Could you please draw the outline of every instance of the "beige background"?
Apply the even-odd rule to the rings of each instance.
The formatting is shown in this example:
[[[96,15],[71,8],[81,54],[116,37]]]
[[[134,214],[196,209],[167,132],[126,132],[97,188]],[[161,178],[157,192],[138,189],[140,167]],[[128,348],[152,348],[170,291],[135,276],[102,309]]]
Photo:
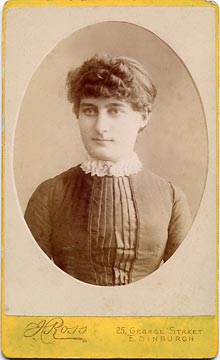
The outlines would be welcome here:
[[[6,124],[5,128],[6,140],[5,154],[6,158],[5,232],[6,242],[5,250],[6,270],[6,303],[8,314],[41,315],[202,315],[210,315],[215,313],[215,71],[214,9],[205,8],[120,8],[65,8],[12,9],[7,10],[6,49]],[[65,67],[58,68],[55,79],[60,85],[54,89],[49,85],[42,82],[43,70],[47,74],[51,64],[58,63],[66,66],[65,58],[60,61],[59,45],[51,54],[50,52],[59,42],[76,30],[101,21],[124,21],[143,26],[158,35],[172,47],[187,66],[195,81],[201,95],[207,120],[209,143],[209,168],[205,191],[200,208],[192,228],[183,244],[169,262],[150,276],[136,283],[120,288],[103,288],[81,283],[64,273],[49,261],[36,244],[24,222],[22,213],[16,193],[13,172],[13,140],[21,102],[25,93],[15,137],[15,178],[21,205],[23,209],[31,191],[42,179],[66,169],[66,165],[78,160],[71,146],[71,139],[77,128],[73,127],[68,136],[67,147],[63,148],[63,126],[68,127],[74,124],[70,108],[67,107],[62,85]],[[169,78],[172,97],[168,96],[159,75],[162,71],[168,81],[167,71],[171,62],[167,60],[161,64],[161,57],[158,53],[160,58],[157,67],[152,59],[150,72],[160,85],[162,99],[158,97],[158,109],[155,105],[155,116],[150,125],[147,140],[142,140],[151,152],[144,161],[149,162],[153,170],[174,180],[184,178],[180,183],[188,195],[192,210],[196,211],[204,183],[206,159],[206,145],[204,121],[198,101],[198,97],[190,81],[184,86],[192,92],[175,94],[175,88],[181,88],[187,80],[186,72],[179,60],[173,55],[172,66],[176,65],[182,76]],[[174,133],[174,117],[171,99],[181,106],[182,102],[189,102],[189,93],[191,97],[190,109],[194,109],[190,117],[190,111],[185,111],[187,122],[184,122],[183,112],[176,113],[181,122],[177,139],[170,151],[176,162],[180,156],[183,166],[172,172],[173,167],[167,167],[167,144],[171,145]],[[56,113],[56,134],[55,145],[59,144],[59,150],[52,156],[47,148],[47,140],[51,145],[51,113]],[[187,157],[182,139],[189,135],[186,146],[190,148],[191,158]],[[89,41],[85,53],[75,58],[76,62],[95,46]],[[198,179],[197,196],[190,184],[195,183],[196,175]],[[40,146],[43,150],[39,163],[36,149]],[[52,163],[53,158],[57,158],[56,165],[59,169],[47,165]],[[36,70],[48,53],[50,54],[36,73]],[[157,167],[161,153],[165,160]],[[57,102],[50,103],[51,92],[55,100],[58,96]],[[40,168],[35,168],[30,159],[35,163],[42,164]],[[28,157],[23,155],[28,143]],[[31,110],[28,124],[27,111],[31,106]],[[162,137],[166,133],[166,143],[162,143]],[[39,122],[38,134],[36,124],[37,118]],[[157,135],[160,130],[157,140],[150,134]],[[68,159],[63,165],[63,155]],[[29,82],[35,71],[35,74],[29,87]],[[155,156],[155,140],[158,152]],[[37,90],[36,101],[32,101]],[[196,120],[200,126],[194,126]],[[112,39],[110,31],[107,36]],[[136,42],[131,41],[132,48]],[[39,87],[42,91],[39,98]],[[164,123],[160,117],[164,115]],[[190,170],[185,166],[189,163]],[[190,121],[192,126],[190,135]],[[24,132],[28,125],[28,132]]]

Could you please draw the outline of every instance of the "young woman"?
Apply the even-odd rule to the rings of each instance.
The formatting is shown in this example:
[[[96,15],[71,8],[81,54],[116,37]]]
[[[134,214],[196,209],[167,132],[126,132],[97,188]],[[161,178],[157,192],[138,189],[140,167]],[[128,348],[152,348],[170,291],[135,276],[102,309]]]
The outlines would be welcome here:
[[[96,285],[107,286],[125,285],[143,278],[154,271],[174,253],[184,238],[191,224],[189,208],[184,194],[179,188],[143,167],[134,150],[134,144],[139,133],[147,125],[156,93],[153,83],[143,66],[133,59],[106,55],[93,57],[74,70],[69,72],[67,78],[67,87],[68,99],[73,105],[73,110],[78,120],[82,141],[87,151],[87,157],[78,165],[57,176],[42,183],[36,190],[29,201],[25,214],[26,221],[35,239],[43,250],[63,271],[84,282]]]

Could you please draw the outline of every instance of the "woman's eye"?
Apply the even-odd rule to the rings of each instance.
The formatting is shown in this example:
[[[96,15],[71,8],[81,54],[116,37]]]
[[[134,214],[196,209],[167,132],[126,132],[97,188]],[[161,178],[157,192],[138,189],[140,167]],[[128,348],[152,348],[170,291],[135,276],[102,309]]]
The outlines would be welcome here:
[[[93,108],[85,108],[82,110],[83,114],[84,114],[88,116],[92,116],[96,115],[96,110]]]
[[[115,115],[119,115],[121,112],[121,110],[119,109],[111,109],[109,110],[110,114]]]

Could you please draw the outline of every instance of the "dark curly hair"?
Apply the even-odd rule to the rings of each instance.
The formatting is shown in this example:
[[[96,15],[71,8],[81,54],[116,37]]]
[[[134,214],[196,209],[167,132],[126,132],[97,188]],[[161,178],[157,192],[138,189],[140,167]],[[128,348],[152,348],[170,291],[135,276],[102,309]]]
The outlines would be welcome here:
[[[73,110],[78,118],[81,97],[114,97],[124,99],[129,103],[130,103],[134,111],[146,111],[151,112],[152,105],[156,94],[156,89],[149,75],[140,63],[133,59],[125,57],[113,57],[109,55],[95,55],[80,66],[73,70],[68,72],[66,84],[67,90],[67,96],[70,103],[73,103]]]

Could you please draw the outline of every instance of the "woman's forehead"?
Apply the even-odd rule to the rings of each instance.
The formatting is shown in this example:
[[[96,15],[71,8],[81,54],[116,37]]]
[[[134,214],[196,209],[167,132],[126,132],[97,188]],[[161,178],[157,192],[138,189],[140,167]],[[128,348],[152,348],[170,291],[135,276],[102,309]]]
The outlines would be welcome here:
[[[120,99],[116,97],[107,97],[109,98],[103,97],[82,97],[80,101],[80,105],[81,107],[91,105],[99,107],[117,106],[120,107],[131,107],[130,103],[128,103],[125,99],[121,98]]]

